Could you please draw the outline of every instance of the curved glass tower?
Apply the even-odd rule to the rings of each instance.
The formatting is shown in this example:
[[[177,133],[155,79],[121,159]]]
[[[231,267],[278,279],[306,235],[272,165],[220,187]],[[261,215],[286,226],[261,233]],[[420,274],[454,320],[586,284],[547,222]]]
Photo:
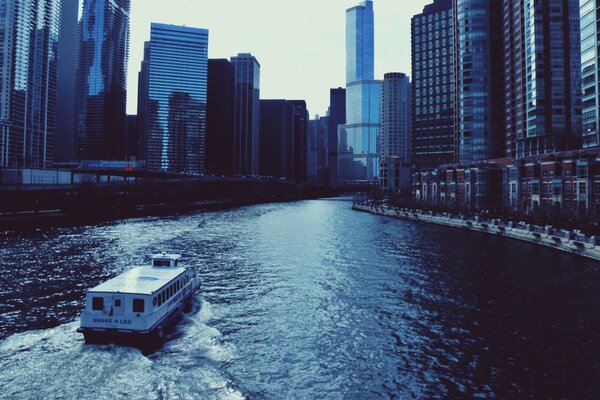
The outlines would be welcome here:
[[[60,26],[61,4],[59,0],[16,0],[12,1],[0,1],[0,96],[0,168],[45,168],[53,159],[54,142],[56,119],[56,94],[58,59],[58,46]]]
[[[374,80],[374,19],[373,4],[372,0],[367,0],[346,11],[346,51],[347,59],[346,74],[347,78],[346,99],[346,124],[339,127],[338,134],[338,183],[344,183],[377,182],[379,171],[379,143],[380,121],[381,91],[381,81]]]
[[[129,43],[130,0],[84,0],[80,28],[80,41],[77,82],[76,149],[76,157],[80,160],[115,160],[124,159],[125,155],[126,86],[126,79]]]

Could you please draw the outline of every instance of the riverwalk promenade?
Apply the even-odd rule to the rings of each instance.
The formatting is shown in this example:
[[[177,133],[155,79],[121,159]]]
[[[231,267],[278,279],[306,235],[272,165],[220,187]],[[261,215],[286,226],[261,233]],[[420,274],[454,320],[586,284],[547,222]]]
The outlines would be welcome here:
[[[487,219],[481,216],[470,217],[461,214],[443,213],[437,213],[415,209],[401,208],[395,208],[385,205],[380,205],[366,202],[366,203],[353,203],[353,209],[357,211],[406,220],[423,222],[490,234],[528,242],[575,254],[600,261],[600,236],[587,236],[576,230],[572,231],[557,229],[551,226],[539,226],[522,222],[506,221],[499,219]]]

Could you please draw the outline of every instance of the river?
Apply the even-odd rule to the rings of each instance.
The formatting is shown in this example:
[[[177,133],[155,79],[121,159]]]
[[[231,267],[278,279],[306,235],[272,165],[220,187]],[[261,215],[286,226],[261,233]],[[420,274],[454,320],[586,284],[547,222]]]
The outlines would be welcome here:
[[[0,233],[0,399],[52,398],[79,399],[467,399],[475,398],[600,399],[600,268],[595,262],[516,241],[461,230],[397,220],[352,211],[350,201],[335,199],[251,206],[231,210],[113,221],[94,226],[65,227]],[[133,348],[84,345],[82,336],[75,332],[85,290],[129,268],[149,261],[149,254],[161,251],[182,253],[184,262],[199,269],[202,285],[192,310],[171,334],[163,348],[148,356]]]

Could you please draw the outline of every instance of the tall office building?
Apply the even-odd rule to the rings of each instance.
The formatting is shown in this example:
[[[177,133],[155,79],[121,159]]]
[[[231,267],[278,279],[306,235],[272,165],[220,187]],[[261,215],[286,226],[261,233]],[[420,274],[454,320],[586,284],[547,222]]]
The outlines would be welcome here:
[[[583,96],[582,103],[582,148],[600,147],[600,86],[599,77],[600,73],[598,35],[600,31],[598,27],[600,23],[600,16],[597,10],[597,0],[580,0],[581,31],[582,91]]]
[[[148,106],[149,67],[150,57],[150,42],[148,41],[144,43],[144,55],[140,67],[140,71],[138,74],[138,91],[137,95],[138,99],[137,106],[137,123],[138,127],[137,146],[137,156],[139,160],[145,161],[147,157],[146,128],[147,130],[147,113],[151,112]]]
[[[307,144],[308,114],[305,101],[273,100],[260,100],[260,175],[303,182],[307,179]]]
[[[231,62],[235,69],[235,97],[234,120],[234,173],[244,175],[257,175],[259,171],[260,137],[260,65],[254,55],[241,53],[231,58]]]
[[[77,80],[76,149],[76,157],[80,160],[115,160],[124,159],[125,154],[126,104],[126,84],[130,23],[130,0],[84,0],[80,24]]]
[[[340,127],[338,131],[339,138],[338,145],[338,182],[343,183],[377,183],[379,168],[379,147],[381,88],[381,82],[374,79],[374,17],[372,0],[367,0],[346,11],[346,79],[347,83],[346,94],[346,124]]]
[[[147,65],[147,87],[143,90],[146,94],[143,113],[145,152],[147,169],[179,173],[189,173],[198,174],[205,170],[205,149],[208,52],[208,30],[203,29],[152,23]]]
[[[456,160],[460,162],[474,162],[503,156],[505,152],[504,143],[504,74],[502,29],[503,25],[502,0],[454,0],[454,45],[456,52],[454,59],[455,101],[455,110]]]
[[[52,163],[54,155],[54,142],[56,123],[56,98],[61,2],[57,0],[16,0],[10,2],[0,1],[0,57],[0,167],[25,168],[45,168]]]
[[[332,88],[330,92],[329,119],[328,132],[329,139],[328,142],[329,162],[329,179],[328,184],[333,185],[337,184],[338,150],[338,129],[340,125],[345,125],[346,121],[346,90],[343,88]]]
[[[207,172],[222,175],[233,175],[234,134],[235,74],[235,69],[228,59],[208,59],[208,92],[207,115],[206,145],[207,165]]]
[[[581,61],[579,10],[579,0],[549,0],[543,1],[525,0],[504,0],[505,21],[504,36],[505,40],[506,66],[506,147],[508,154],[519,158],[561,151],[579,147],[581,128]],[[592,53],[586,53],[586,57]]]
[[[79,0],[62,0],[61,9],[61,20],[59,42],[58,78],[57,85],[57,96],[59,100],[57,103],[57,111],[55,145],[55,153],[57,161],[73,161],[74,155],[76,89],[72,78],[76,76],[77,66],[78,32],[78,22]]]
[[[412,161],[418,169],[436,167],[443,164],[449,164],[455,161],[454,104],[454,49],[452,0],[435,0],[433,3],[425,6],[422,13],[414,16],[411,25],[412,49],[412,100],[413,114]]]
[[[410,79],[403,73],[386,73],[382,85],[381,126],[381,142],[380,173],[379,180],[381,189],[409,195],[411,191],[410,179],[411,173],[411,136],[412,122],[411,91]]]

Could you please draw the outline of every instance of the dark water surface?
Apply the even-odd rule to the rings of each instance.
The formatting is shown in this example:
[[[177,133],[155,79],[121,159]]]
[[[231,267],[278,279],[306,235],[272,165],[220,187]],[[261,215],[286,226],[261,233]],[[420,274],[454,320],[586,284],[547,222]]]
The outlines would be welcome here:
[[[481,398],[600,399],[600,270],[597,263],[523,243],[475,233],[389,219],[351,211],[348,201],[323,200],[286,204],[252,206],[234,210],[169,217],[126,220],[89,227],[61,228],[25,233],[0,233],[0,398],[15,399],[44,398],[85,399],[137,398],[142,399],[380,399]],[[199,269],[203,285],[193,312],[180,324],[164,348],[147,358],[135,349],[112,346],[86,346],[75,331],[84,290],[134,265],[149,261],[148,255],[161,250],[182,253],[186,263]]]

